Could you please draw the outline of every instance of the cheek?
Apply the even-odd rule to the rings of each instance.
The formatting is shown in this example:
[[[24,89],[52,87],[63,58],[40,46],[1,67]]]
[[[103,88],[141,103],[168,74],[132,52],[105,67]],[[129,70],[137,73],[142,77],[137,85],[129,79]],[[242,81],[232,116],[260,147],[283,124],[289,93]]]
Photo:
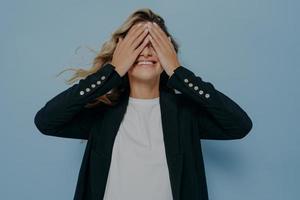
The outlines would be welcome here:
[[[157,66],[162,67],[161,63],[158,61],[156,64]]]
[[[164,69],[159,61],[157,64],[157,66],[162,72]]]

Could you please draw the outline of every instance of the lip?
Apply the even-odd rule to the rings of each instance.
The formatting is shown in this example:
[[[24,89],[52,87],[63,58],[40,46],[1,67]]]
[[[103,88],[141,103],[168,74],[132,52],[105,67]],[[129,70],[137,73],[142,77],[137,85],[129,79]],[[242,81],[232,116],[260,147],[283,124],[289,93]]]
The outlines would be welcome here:
[[[139,60],[134,63],[137,65],[148,66],[152,66],[156,64],[157,61],[153,60]],[[154,64],[137,64],[142,61],[148,62],[152,62]]]

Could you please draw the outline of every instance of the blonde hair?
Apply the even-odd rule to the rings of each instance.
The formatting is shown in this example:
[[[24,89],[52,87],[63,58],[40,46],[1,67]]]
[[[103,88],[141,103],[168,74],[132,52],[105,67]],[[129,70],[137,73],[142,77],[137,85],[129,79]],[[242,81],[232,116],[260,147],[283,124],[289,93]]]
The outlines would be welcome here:
[[[72,77],[65,82],[68,84],[72,84],[76,81],[86,77],[91,74],[96,72],[105,64],[111,61],[117,43],[118,37],[125,37],[127,33],[134,24],[141,21],[147,21],[156,22],[165,33],[170,37],[176,53],[178,53],[178,44],[173,38],[168,31],[163,18],[159,15],[155,13],[149,8],[143,8],[136,10],[131,14],[128,17],[122,25],[116,30],[111,34],[111,37],[108,41],[104,42],[99,52],[93,60],[92,66],[88,69],[78,68],[68,68],[60,72],[57,76],[66,71],[71,70],[75,71]],[[113,105],[119,98],[121,94],[129,88],[128,84],[128,79],[127,74],[122,77],[124,84],[116,88],[114,88],[109,92],[101,96],[97,97],[93,103],[90,103],[84,106],[86,107],[93,107],[101,103],[109,105]],[[161,76],[161,80],[160,84],[162,87],[165,86],[168,77],[164,70]]]

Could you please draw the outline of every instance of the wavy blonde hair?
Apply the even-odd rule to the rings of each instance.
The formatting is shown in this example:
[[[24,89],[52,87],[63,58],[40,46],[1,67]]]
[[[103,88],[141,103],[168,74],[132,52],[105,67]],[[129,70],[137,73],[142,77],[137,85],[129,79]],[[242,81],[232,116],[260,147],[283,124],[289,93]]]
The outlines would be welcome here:
[[[91,74],[97,72],[105,63],[111,62],[113,54],[117,44],[118,37],[125,37],[127,33],[130,29],[135,23],[143,21],[147,21],[156,22],[165,33],[170,37],[176,53],[178,53],[178,44],[171,35],[168,31],[163,18],[159,15],[155,13],[149,8],[143,8],[136,10],[131,14],[128,17],[122,25],[116,30],[111,34],[111,37],[108,41],[104,42],[99,52],[93,60],[92,66],[88,69],[78,68],[68,68],[60,72],[57,76],[66,71],[71,70],[75,71],[72,77],[65,82],[68,84],[72,84],[76,81],[84,78]],[[114,88],[107,93],[103,95],[96,98],[92,103],[88,103],[85,107],[93,107],[101,103],[109,105],[114,105],[119,98],[122,93],[129,90],[129,85],[127,72],[122,78],[124,84],[115,88]],[[163,71],[160,77],[160,87],[166,87],[166,82],[169,76]]]

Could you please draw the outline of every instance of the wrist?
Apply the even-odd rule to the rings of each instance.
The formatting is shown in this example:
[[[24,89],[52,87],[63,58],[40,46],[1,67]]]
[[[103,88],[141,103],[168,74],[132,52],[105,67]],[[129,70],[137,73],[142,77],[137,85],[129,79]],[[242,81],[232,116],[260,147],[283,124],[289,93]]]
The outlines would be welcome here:
[[[174,73],[175,70],[179,67],[181,66],[177,66],[173,68],[172,68],[171,72],[169,74],[169,80],[170,78]]]
[[[124,75],[124,73],[117,67],[115,67],[115,71],[121,76],[119,77],[123,77]]]
[[[124,74],[122,71],[121,69],[120,71],[120,69],[117,65],[112,62],[109,63],[115,68],[113,69],[117,72],[115,73],[118,73],[121,78]]]

